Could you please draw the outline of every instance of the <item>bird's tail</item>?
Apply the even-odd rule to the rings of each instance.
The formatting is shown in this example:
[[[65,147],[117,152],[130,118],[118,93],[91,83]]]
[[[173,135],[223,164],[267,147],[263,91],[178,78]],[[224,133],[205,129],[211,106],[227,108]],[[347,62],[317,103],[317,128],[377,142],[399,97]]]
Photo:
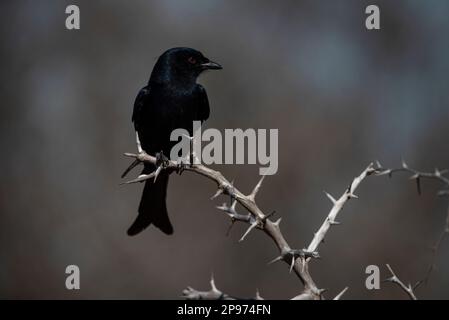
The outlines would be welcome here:
[[[146,181],[138,211],[139,213],[136,219],[127,232],[130,236],[136,235],[145,229],[151,224],[153,224],[166,234],[173,234],[173,229],[168,216],[166,205],[166,194],[168,183],[169,174],[166,172],[161,172],[155,182],[151,179]]]

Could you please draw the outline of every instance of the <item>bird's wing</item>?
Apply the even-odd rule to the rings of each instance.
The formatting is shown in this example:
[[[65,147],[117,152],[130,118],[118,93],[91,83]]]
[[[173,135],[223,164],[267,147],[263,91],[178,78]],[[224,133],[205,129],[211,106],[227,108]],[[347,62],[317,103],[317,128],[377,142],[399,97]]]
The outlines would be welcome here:
[[[208,119],[209,117],[210,111],[207,93],[203,86],[202,86],[198,84],[198,120],[204,121]]]
[[[143,114],[144,110],[144,106],[148,100],[150,96],[150,88],[151,87],[147,86],[140,90],[135,100],[133,112],[132,117],[132,121],[134,124],[136,131],[140,131],[140,126],[142,126],[141,122],[144,117]]]

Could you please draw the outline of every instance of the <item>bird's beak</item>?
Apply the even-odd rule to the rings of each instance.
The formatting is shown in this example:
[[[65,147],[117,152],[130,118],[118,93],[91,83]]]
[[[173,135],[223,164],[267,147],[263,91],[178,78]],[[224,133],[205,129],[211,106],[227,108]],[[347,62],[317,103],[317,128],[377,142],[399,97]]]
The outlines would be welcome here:
[[[209,69],[210,70],[218,70],[223,69],[221,65],[217,63],[212,61],[208,61],[208,62],[201,64],[202,68],[205,70]]]

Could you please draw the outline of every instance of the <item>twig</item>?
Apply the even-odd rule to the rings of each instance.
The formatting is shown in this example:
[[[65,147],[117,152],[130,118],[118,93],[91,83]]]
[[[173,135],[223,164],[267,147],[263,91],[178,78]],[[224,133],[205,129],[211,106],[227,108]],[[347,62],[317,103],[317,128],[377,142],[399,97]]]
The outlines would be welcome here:
[[[386,265],[390,272],[392,276],[389,278],[384,281],[386,281],[391,282],[397,285],[409,296],[411,300],[417,300],[417,299],[414,293],[414,287],[413,289],[410,283],[407,287],[400,279],[399,279],[392,269],[389,264],[386,264]]]
[[[182,297],[189,300],[264,300],[260,295],[259,291],[257,291],[255,297],[251,298],[237,298],[224,293],[216,287],[215,282],[212,275],[210,283],[211,287],[210,291],[199,291],[190,287],[184,290]]]

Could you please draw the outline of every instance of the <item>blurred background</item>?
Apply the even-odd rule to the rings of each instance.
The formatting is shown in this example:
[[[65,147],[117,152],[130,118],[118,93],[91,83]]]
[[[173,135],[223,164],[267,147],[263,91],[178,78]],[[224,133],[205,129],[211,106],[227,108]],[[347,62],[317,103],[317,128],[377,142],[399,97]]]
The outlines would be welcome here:
[[[0,119],[1,173],[0,194],[0,298],[123,299],[177,299],[186,286],[207,290],[212,272],[219,288],[231,295],[253,297],[257,288],[264,298],[288,299],[302,292],[301,283],[284,264],[266,265],[279,254],[272,241],[260,232],[254,232],[242,243],[237,242],[246,228],[239,224],[226,236],[229,220],[214,207],[227,199],[209,200],[216,186],[204,178],[189,173],[171,176],[167,206],[176,232],[168,237],[152,226],[135,238],[125,234],[136,215],[143,185],[119,186],[121,174],[130,161],[121,154],[136,151],[131,116],[133,103],[138,90],[145,85],[158,55],[174,46],[192,46],[223,65],[225,70],[205,74],[199,79],[208,91],[212,114],[205,126],[215,128],[279,128],[279,172],[267,178],[257,198],[261,209],[283,217],[281,227],[289,243],[296,248],[306,247],[332,206],[322,191],[339,196],[353,178],[375,159],[390,167],[400,166],[401,156],[413,167],[424,170],[449,167],[449,61],[449,1],[374,1],[381,9],[381,31],[367,31],[365,25],[367,1],[143,1],[25,1],[2,1],[0,5],[0,78],[1,112]],[[365,267],[374,263],[380,267],[382,279],[389,276],[384,263],[389,263],[405,283],[422,280],[431,261],[433,245],[444,226],[448,202],[435,196],[440,185],[432,181],[423,181],[423,194],[418,197],[415,184],[404,174],[393,178],[379,177],[367,179],[357,192],[360,199],[347,204],[338,219],[343,225],[332,229],[320,249],[322,260],[311,262],[311,273],[320,288],[328,288],[329,299],[349,285],[345,299],[407,299],[395,285],[382,283],[381,290],[368,291],[365,287]],[[449,240],[445,239],[436,258],[437,268],[427,283],[415,292],[420,299],[449,299]],[[244,192],[249,192],[259,179],[257,165],[215,165]],[[65,28],[65,7],[71,3],[80,6],[81,30],[70,31]],[[81,291],[67,291],[65,268],[74,263],[81,269]]]

